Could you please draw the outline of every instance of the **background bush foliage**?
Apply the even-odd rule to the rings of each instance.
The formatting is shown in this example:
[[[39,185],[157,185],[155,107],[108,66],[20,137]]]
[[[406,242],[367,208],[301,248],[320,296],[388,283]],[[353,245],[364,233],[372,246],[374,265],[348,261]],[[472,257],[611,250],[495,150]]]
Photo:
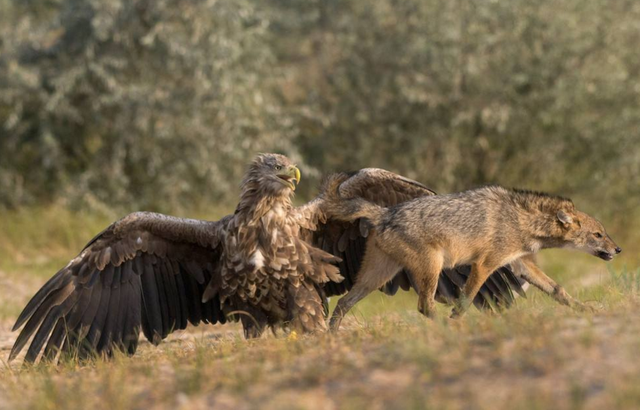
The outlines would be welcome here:
[[[304,169],[303,197],[312,195],[321,173],[370,166],[384,167],[417,179],[444,193],[490,182],[550,191],[574,197],[585,208],[611,218],[634,212],[640,193],[640,3],[633,0],[492,1],[446,0],[278,0],[216,0],[198,1],[176,0],[0,0],[0,204],[10,207],[36,203],[62,202],[73,206],[102,206],[172,211],[215,202],[234,202],[244,166],[257,151],[279,151],[294,157]]]

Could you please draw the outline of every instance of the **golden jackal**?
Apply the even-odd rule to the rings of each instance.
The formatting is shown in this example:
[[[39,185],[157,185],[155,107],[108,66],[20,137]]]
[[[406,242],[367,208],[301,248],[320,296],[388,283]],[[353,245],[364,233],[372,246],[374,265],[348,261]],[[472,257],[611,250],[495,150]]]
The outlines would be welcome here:
[[[521,277],[551,296],[562,304],[579,308],[583,306],[535,265],[532,255],[544,248],[572,248],[579,249],[608,261],[621,250],[606,233],[602,224],[591,216],[577,210],[570,199],[537,192],[507,189],[496,185],[453,194],[423,197],[385,209],[363,199],[331,201],[335,214],[348,221],[366,217],[374,227],[375,241],[369,241],[370,246],[376,246],[378,251],[367,250],[358,279],[352,290],[339,301],[331,321],[332,328],[336,329],[345,313],[361,299],[390,280],[399,269],[406,268],[413,274],[419,296],[418,310],[431,318],[435,311],[435,293],[440,270],[463,264],[472,264],[472,272],[464,286],[462,301],[454,308],[452,317],[463,313],[491,272],[509,263],[521,264],[524,269],[514,269]],[[333,188],[331,178],[326,184],[327,197],[339,198],[339,193]]]

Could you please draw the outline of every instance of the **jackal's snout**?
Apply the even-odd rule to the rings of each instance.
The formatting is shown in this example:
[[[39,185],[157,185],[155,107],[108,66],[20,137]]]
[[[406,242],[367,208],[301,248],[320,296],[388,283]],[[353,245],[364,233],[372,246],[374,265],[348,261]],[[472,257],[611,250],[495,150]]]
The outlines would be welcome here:
[[[596,256],[597,256],[604,260],[609,261],[613,259],[615,255],[619,254],[622,250],[609,236],[605,234],[601,241],[598,241],[598,248],[596,251]]]
[[[606,261],[608,261],[612,260],[614,256],[610,253],[605,251],[598,251],[595,255]]]
[[[600,258],[606,261],[612,260],[615,255],[619,254],[622,250],[611,238],[607,233],[602,223],[585,213],[578,211],[574,213],[558,212],[558,219],[566,229],[567,239],[571,246],[584,251]]]

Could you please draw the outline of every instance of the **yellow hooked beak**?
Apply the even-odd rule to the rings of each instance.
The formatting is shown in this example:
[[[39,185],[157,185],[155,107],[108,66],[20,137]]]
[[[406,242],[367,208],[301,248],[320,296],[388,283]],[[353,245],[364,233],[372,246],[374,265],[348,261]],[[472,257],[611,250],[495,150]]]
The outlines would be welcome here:
[[[276,175],[293,190],[295,191],[297,184],[299,184],[301,176],[299,169],[295,166],[291,165],[280,173]]]

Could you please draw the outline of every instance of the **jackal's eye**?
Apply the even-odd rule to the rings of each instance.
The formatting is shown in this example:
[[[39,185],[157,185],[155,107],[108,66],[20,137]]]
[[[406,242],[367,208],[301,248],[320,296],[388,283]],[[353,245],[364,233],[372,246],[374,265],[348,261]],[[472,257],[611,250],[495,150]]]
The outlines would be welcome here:
[[[594,236],[599,239],[603,238],[603,235],[601,233],[597,232],[593,234],[595,235]]]

